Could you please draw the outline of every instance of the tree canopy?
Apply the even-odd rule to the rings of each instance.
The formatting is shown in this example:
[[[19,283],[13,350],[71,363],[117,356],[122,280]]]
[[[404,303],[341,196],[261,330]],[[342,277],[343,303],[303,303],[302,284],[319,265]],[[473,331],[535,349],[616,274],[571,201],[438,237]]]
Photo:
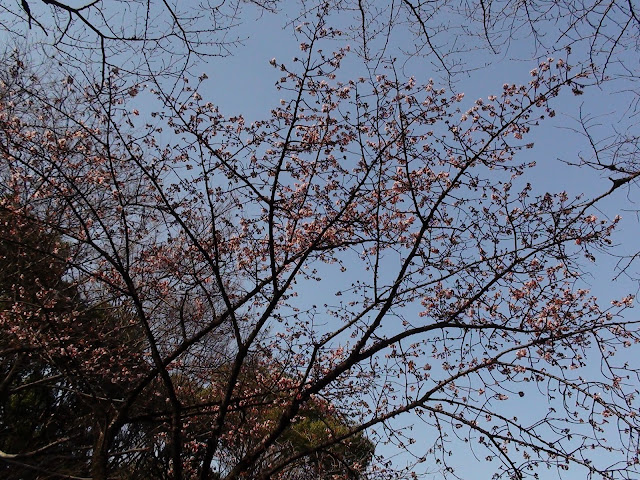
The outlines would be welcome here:
[[[633,3],[456,2],[305,0],[288,5],[275,1],[185,5],[179,2],[72,2],[27,0],[0,8],[0,25],[12,45],[3,58],[0,81],[0,472],[9,478],[326,479],[456,478],[458,464],[475,461],[501,478],[540,478],[550,469],[603,479],[635,479],[639,466],[638,371],[633,360],[640,338],[633,291],[598,299],[588,285],[602,258],[616,258],[619,275],[633,276],[637,254],[615,236],[631,224],[617,214],[632,208],[638,174],[635,116],[639,21]],[[225,57],[243,46],[242,22],[259,22],[278,13],[297,55],[289,61],[276,51],[269,62],[279,76],[265,118],[223,114],[205,75],[193,73],[207,58],[225,73]],[[602,174],[594,188],[576,195],[549,187],[535,169],[536,131],[555,119],[562,99],[614,94],[627,98],[629,108],[604,135],[593,118],[578,110],[572,129],[581,131],[588,149],[563,160],[565,165]],[[474,101],[455,89],[459,83],[506,55],[516,55],[530,66],[522,84],[507,82]],[[429,61],[434,79],[413,76],[410,70]],[[404,455],[394,460],[392,445]]]

